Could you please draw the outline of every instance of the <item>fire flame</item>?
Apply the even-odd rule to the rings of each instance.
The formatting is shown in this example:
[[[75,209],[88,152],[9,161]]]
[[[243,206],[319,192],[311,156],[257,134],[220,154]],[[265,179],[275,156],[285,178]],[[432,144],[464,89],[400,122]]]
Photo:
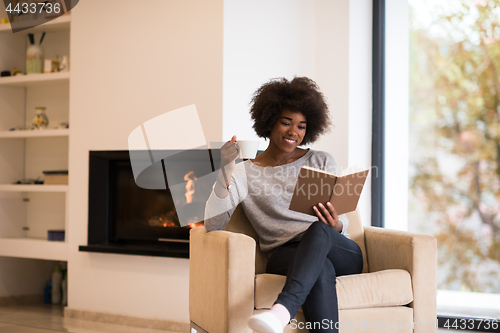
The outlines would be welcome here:
[[[162,215],[159,219],[162,227],[174,227],[177,225],[174,222],[167,218]]]
[[[187,181],[185,188],[186,188],[186,194],[185,192],[186,201],[187,203],[191,203],[193,199],[193,195],[195,191],[194,186],[194,180],[198,179],[194,175],[192,180],[190,177],[190,176],[195,172],[191,171],[184,176],[184,180]]]
[[[150,219],[149,224],[152,225],[164,227],[174,227],[179,226],[179,222],[175,215],[176,211],[174,209],[168,213],[162,215],[158,217],[156,216]],[[188,204],[193,202],[193,195],[195,192],[195,186],[194,181],[197,180],[197,177],[193,175],[195,171],[191,171],[184,175],[184,180],[187,182],[185,187],[186,191],[185,195],[186,199],[186,203]],[[188,228],[194,228],[199,227],[205,224],[202,222],[194,222],[199,220],[196,218],[192,218],[187,225]],[[178,204],[183,204],[179,202]]]

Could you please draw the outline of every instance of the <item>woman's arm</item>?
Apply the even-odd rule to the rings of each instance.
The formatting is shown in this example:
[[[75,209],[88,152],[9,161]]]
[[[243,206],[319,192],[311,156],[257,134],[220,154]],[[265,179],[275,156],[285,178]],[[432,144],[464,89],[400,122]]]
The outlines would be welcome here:
[[[238,189],[241,185],[232,174],[229,184],[229,191],[227,188],[220,184],[220,180],[217,180],[213,187],[212,193],[206,203],[204,224],[207,232],[218,230],[223,230],[229,221],[233,212],[241,200]],[[217,194],[223,191],[223,195]]]
[[[236,136],[233,136],[231,140],[225,143],[221,148],[221,167],[219,172],[211,194],[206,204],[205,211],[205,219],[204,223],[205,227],[208,232],[216,230],[223,230],[229,221],[232,214],[237,206],[245,196],[247,186],[245,168],[243,164],[236,166],[235,161],[239,155],[236,145]]]

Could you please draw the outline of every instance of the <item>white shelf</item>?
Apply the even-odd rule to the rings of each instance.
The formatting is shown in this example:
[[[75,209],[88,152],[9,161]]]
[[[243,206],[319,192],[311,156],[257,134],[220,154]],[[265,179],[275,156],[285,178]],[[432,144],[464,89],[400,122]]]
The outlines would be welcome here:
[[[50,260],[67,261],[67,243],[60,241],[49,241],[44,239],[22,238],[0,238],[0,256],[23,258],[41,259]]]
[[[31,184],[26,185],[22,184],[0,184],[0,192],[64,192],[62,193],[68,192],[69,185],[53,185],[35,184],[31,185]]]
[[[41,25],[36,26],[30,29],[24,30],[23,29],[22,33],[30,33],[43,31],[46,32],[51,32],[68,30],[70,29],[71,15],[65,15],[57,18]],[[2,24],[0,27],[0,33],[5,33],[9,32],[12,33],[11,24]],[[26,26],[33,25],[32,21],[28,22],[25,22]],[[44,20],[39,21],[43,22]]]
[[[26,138],[49,137],[62,137],[69,136],[69,129],[45,129],[41,130],[27,130],[5,131],[0,131],[0,138]]]
[[[0,85],[15,87],[25,87],[43,84],[57,83],[62,82],[69,82],[70,76],[70,72],[62,72],[58,73],[43,74],[43,73],[38,74],[20,75],[8,77],[0,77]]]

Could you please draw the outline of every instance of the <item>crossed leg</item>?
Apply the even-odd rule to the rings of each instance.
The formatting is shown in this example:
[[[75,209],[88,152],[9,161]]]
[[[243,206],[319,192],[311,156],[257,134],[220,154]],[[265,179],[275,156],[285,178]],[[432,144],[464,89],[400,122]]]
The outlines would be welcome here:
[[[269,260],[266,271],[268,273],[287,275],[286,284],[275,303],[284,305],[293,319],[302,304],[305,319],[311,327],[310,333],[323,332],[338,332],[334,325],[338,320],[338,306],[336,288],[336,276],[361,273],[363,262],[361,250],[357,244],[339,233],[321,221],[317,221],[310,226],[299,242],[293,242],[285,244],[276,250]]]

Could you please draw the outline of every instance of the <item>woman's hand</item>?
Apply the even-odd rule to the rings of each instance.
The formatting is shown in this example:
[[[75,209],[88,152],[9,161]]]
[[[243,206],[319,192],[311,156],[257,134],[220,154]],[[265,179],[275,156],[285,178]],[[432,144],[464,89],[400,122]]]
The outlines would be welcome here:
[[[226,142],[221,148],[221,168],[222,175],[224,179],[222,180],[227,184],[225,185],[229,184],[229,180],[231,176],[235,166],[235,161],[239,156],[239,151],[236,144],[236,136],[234,135],[231,140]]]
[[[236,135],[235,135],[221,147],[221,167],[233,164],[233,166],[235,161],[239,156],[239,151],[236,144]]]
[[[333,228],[338,232],[342,232],[343,226],[342,222],[340,221],[338,216],[333,206],[330,202],[327,202],[326,207],[322,203],[318,203],[318,205],[313,207],[313,209],[320,220]]]

